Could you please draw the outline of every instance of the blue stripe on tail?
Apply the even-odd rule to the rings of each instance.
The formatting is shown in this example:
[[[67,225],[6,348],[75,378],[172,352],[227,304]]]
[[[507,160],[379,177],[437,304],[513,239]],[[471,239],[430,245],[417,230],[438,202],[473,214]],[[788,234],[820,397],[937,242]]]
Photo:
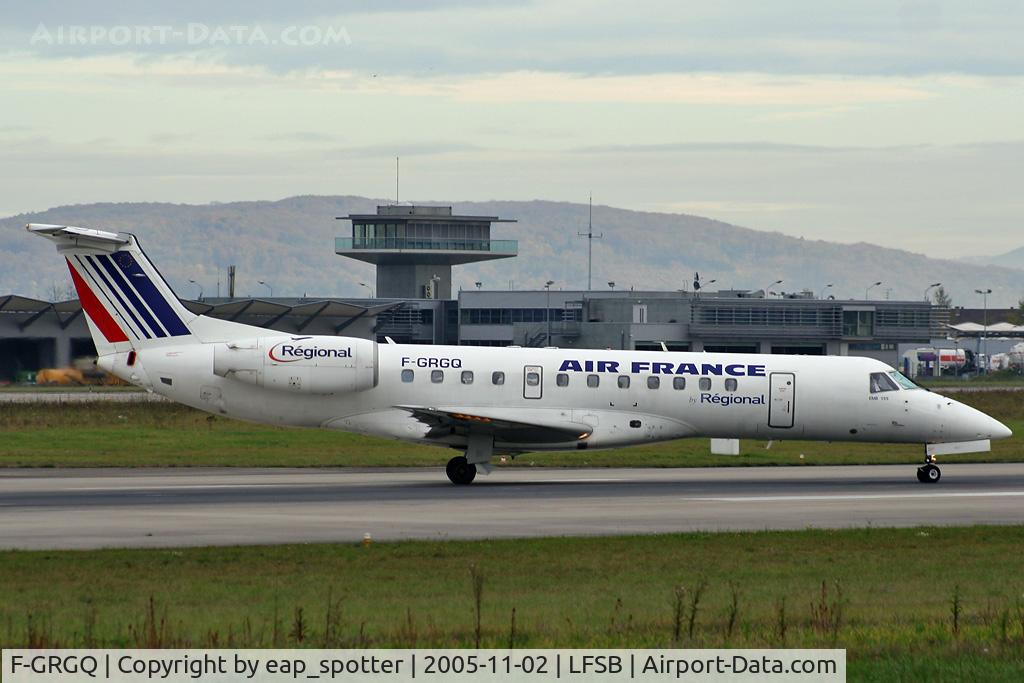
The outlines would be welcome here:
[[[177,315],[162,294],[153,283],[130,252],[122,251],[114,254],[110,257],[128,277],[130,282],[136,289],[159,319],[171,336],[182,336],[191,334],[189,330]]]
[[[164,337],[168,336],[142,303],[129,285],[125,282],[124,277],[111,261],[109,256],[103,255],[98,255],[94,258],[106,271],[128,301],[136,310],[150,328],[155,337]]]

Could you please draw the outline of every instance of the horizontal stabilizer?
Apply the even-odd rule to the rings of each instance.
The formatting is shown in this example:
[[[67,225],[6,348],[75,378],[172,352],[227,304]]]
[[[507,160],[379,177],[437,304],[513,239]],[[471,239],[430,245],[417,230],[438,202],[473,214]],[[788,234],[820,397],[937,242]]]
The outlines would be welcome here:
[[[115,252],[120,247],[129,243],[131,237],[111,232],[71,226],[29,223],[26,227],[28,231],[55,242],[60,245],[100,248]]]

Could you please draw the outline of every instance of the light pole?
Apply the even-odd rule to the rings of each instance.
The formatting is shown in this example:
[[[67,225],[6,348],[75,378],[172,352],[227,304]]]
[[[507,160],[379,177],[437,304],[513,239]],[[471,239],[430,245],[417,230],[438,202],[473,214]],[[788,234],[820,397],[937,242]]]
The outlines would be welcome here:
[[[477,290],[480,290],[482,287],[483,282],[475,282],[475,286]]]
[[[987,295],[993,291],[990,287],[985,289],[976,289],[975,292],[983,296],[983,320],[982,343],[982,351],[981,355],[985,358],[984,372],[987,373],[988,362],[987,351]]]
[[[768,298],[770,293],[769,289],[773,286],[783,283],[783,280],[779,279],[768,285],[764,289],[765,294],[765,298]]]
[[[882,281],[879,281],[872,284],[866,288],[865,293],[865,298],[864,296],[865,301],[868,300],[869,292],[873,288],[882,284]]]
[[[189,283],[193,284],[197,286],[199,290],[199,295],[198,300],[202,302],[203,296],[203,289],[201,285],[195,280],[190,278]]]
[[[273,291],[272,286],[268,284],[264,281],[261,280],[257,283],[268,288],[269,292],[269,297],[272,298],[273,296]]]
[[[929,293],[931,289],[941,286],[942,284],[941,282],[937,282],[929,285],[924,292],[924,301],[930,301],[929,297]]]
[[[607,283],[610,289],[613,290],[614,290],[615,286],[616,283],[613,281],[608,281]]]
[[[551,333],[550,303],[550,286],[554,284],[554,281],[550,280],[545,283],[546,297],[546,310],[547,334],[546,339],[548,343],[545,345],[550,345]]]
[[[824,299],[825,295],[825,290],[826,290],[833,287],[835,283],[827,283],[822,289],[820,298]]]
[[[373,290],[368,284],[362,282],[358,282],[359,286],[366,288],[368,290],[371,299],[375,298]]]

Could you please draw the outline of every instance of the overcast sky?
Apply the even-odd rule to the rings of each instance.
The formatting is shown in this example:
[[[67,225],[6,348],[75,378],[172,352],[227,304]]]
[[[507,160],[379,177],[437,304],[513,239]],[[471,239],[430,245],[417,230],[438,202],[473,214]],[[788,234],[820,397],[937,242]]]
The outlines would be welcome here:
[[[630,2],[294,1],[60,2],[0,4],[0,215],[72,203],[147,200],[197,202],[279,198],[296,194],[394,195],[394,156],[402,156],[401,199],[542,199],[587,201],[643,210],[692,213],[804,237],[849,242],[868,241],[946,257],[1000,253],[1024,245],[1024,4],[1014,0],[987,2]]]

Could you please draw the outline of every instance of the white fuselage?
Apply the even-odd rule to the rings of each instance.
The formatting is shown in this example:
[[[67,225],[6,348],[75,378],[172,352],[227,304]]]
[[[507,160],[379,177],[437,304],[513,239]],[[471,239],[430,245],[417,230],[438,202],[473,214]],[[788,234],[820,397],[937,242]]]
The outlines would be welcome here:
[[[149,259],[134,235],[70,226],[29,223],[26,230],[52,242],[64,258],[81,301],[102,368],[175,401],[218,414],[269,424],[337,429],[463,449],[466,455],[450,459],[445,471],[454,484],[469,484],[496,452],[605,448],[690,437],[834,440],[924,443],[928,464],[918,470],[919,481],[939,481],[934,455],[988,450],[991,440],[1010,436],[1010,430],[989,416],[948,398],[923,390],[882,362],[864,358],[773,355],[399,345],[335,336],[295,336],[198,314],[185,307]]]
[[[544,442],[495,439],[494,448],[508,451],[604,448],[690,437],[790,439],[922,443],[962,442],[1009,436],[1006,426],[982,413],[946,397],[914,387],[871,391],[871,373],[892,373],[892,367],[868,358],[702,353],[401,345],[338,337],[288,337],[267,330],[267,336],[241,342],[188,344],[144,349],[131,369],[123,352],[101,359],[101,365],[172,400],[211,412],[268,424],[331,428],[438,445],[465,446],[466,436],[456,430],[441,434],[410,413],[412,407],[560,428],[577,436]]]

